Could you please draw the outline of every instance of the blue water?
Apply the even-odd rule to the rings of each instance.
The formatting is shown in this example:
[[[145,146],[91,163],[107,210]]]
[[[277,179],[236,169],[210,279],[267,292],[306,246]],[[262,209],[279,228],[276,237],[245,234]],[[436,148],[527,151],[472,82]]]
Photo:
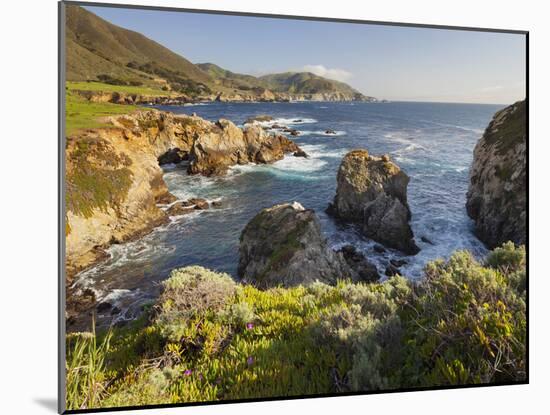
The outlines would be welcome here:
[[[94,288],[100,297],[116,303],[127,314],[121,318],[132,318],[141,303],[158,295],[159,282],[165,279],[172,268],[196,264],[236,276],[239,234],[246,224],[260,209],[279,203],[298,201],[307,208],[315,209],[320,218],[323,232],[331,246],[336,248],[349,242],[365,253],[383,272],[389,259],[403,256],[392,249],[381,255],[373,250],[374,243],[358,234],[354,226],[337,224],[323,212],[335,194],[337,169],[342,158],[350,149],[364,148],[373,154],[388,154],[411,178],[408,189],[409,202],[412,213],[412,228],[421,252],[413,257],[404,257],[409,263],[400,269],[408,278],[417,279],[427,261],[447,257],[456,249],[467,249],[480,257],[487,251],[472,233],[472,223],[465,212],[465,198],[473,149],[494,113],[502,107],[493,105],[417,103],[389,103],[383,104],[349,103],[212,103],[204,105],[165,107],[157,108],[177,113],[196,114],[208,120],[227,118],[240,125],[250,116],[269,113],[277,122],[301,130],[302,136],[292,137],[311,157],[307,159],[290,156],[272,165],[248,165],[233,168],[226,177],[214,178],[187,175],[184,166],[168,166],[164,177],[171,192],[179,198],[186,199],[193,196],[222,201],[222,208],[208,210],[177,218],[138,241],[109,248],[110,259],[80,274],[75,284]],[[324,135],[327,128],[338,131],[338,136]],[[419,240],[423,236],[432,241],[433,245]]]

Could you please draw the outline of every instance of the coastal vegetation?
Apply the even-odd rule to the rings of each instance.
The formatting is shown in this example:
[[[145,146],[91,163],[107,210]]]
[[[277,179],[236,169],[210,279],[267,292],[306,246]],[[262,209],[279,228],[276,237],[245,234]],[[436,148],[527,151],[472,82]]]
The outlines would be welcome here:
[[[407,198],[408,176],[388,154],[372,155],[364,148],[352,150],[343,157],[336,179],[336,195],[327,210],[332,220],[344,223],[375,242],[374,253],[402,252],[380,266],[351,244],[334,249],[326,241],[318,214],[295,201],[261,209],[241,231],[237,277],[219,273],[196,265],[172,270],[156,300],[144,305],[137,320],[125,321],[115,301],[68,283],[67,328],[75,315],[110,310],[106,319],[120,317],[112,327],[66,335],[66,408],[78,409],[374,391],[460,385],[524,382],[527,378],[526,261],[526,102],[520,102],[497,113],[475,149],[466,208],[476,224],[477,236],[493,249],[483,260],[468,251],[444,252],[449,258],[428,262],[418,280],[405,279],[399,270],[420,250],[410,225],[412,214]],[[273,163],[287,157],[310,158],[291,138],[302,133],[268,115],[250,115],[241,128],[225,118],[213,123],[195,115],[167,113],[138,105],[206,101],[373,100],[345,84],[311,74],[293,72],[256,77],[234,73],[211,63],[195,64],[138,33],[117,27],[78,6],[67,7],[66,166],[65,256],[67,281],[106,256],[106,247],[136,239],[174,218],[227,203],[194,197],[181,201],[168,191],[161,165],[181,163],[181,175],[224,176],[236,165]],[[435,245],[421,233],[418,237],[427,244]],[[385,266],[386,280],[380,279]],[[330,128],[325,135],[337,134]]]
[[[66,93],[66,111],[65,122],[66,134],[69,136],[83,129],[107,127],[111,124],[105,118],[114,115],[131,113],[139,108],[132,105],[123,105],[106,102],[92,102],[68,90]]]
[[[320,282],[288,288],[276,287],[264,290],[236,283],[228,276],[196,266],[176,269],[163,284],[163,292],[138,321],[100,333],[72,333],[67,338],[67,408],[72,409],[300,395],[520,381],[526,380],[526,303],[525,248],[508,243],[492,251],[481,264],[466,251],[455,252],[448,261],[435,261],[426,266],[424,279],[417,284],[397,275],[383,282],[367,284],[340,280],[334,287]]]
[[[66,87],[69,91],[73,90],[86,91],[120,92],[123,93],[157,96],[171,96],[170,92],[161,89],[161,87],[156,87],[140,85],[139,86],[133,85],[115,85],[98,81],[66,81]]]

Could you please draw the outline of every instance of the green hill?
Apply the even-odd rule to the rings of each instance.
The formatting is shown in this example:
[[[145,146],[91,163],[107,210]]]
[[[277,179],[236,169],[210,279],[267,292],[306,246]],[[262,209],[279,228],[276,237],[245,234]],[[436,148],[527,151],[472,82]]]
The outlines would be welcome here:
[[[265,75],[259,78],[268,88],[276,92],[301,93],[306,94],[328,92],[339,92],[347,94],[351,94],[360,93],[344,83],[324,78],[309,72],[286,72],[284,73]]]
[[[232,72],[212,63],[201,63],[196,65],[215,80],[219,84],[232,88],[243,90],[249,90],[255,88],[266,88],[262,81],[252,75],[240,74]]]
[[[186,94],[193,97],[218,96],[221,92],[226,97],[245,98],[251,101],[266,93],[275,100],[294,99],[310,99],[310,94],[328,94],[328,98],[334,100],[371,100],[346,84],[325,78],[306,72],[291,72],[267,75],[260,77],[232,72],[212,63],[195,64],[158,43],[141,34],[112,24],[83,8],[75,5],[66,5],[66,49],[67,63],[66,72],[68,81],[92,81],[121,86],[142,86],[154,89]]]
[[[94,14],[78,6],[67,5],[66,24],[67,81],[98,80],[129,85],[168,83],[172,89],[188,92],[195,90],[208,89],[214,83],[210,77],[191,62],[139,33],[116,26],[100,18]]]

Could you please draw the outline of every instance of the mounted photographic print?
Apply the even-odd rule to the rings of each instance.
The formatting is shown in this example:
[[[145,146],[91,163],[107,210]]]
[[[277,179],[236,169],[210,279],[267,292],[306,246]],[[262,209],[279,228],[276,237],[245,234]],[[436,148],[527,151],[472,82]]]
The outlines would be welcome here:
[[[60,2],[60,412],[189,405],[527,383],[528,102],[527,89],[528,32],[239,13],[76,2]]]

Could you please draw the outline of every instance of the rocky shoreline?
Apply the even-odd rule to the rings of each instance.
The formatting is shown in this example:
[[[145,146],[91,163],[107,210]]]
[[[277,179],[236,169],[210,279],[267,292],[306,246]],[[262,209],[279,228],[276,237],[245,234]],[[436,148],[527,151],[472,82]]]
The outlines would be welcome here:
[[[76,273],[105,258],[105,247],[139,238],[175,216],[183,216],[199,210],[219,207],[219,203],[200,199],[179,200],[169,193],[163,178],[162,164],[184,162],[188,173],[209,176],[222,176],[232,166],[251,163],[260,164],[272,163],[285,157],[309,157],[302,149],[280,131],[298,136],[285,126],[275,124],[269,115],[261,115],[247,119],[242,128],[227,120],[221,119],[213,123],[196,116],[180,115],[154,110],[109,118],[110,128],[87,130],[67,139],[68,194],[67,229],[67,270],[68,284]],[[240,237],[238,275],[242,282],[262,289],[279,286],[288,287],[311,284],[317,281],[332,285],[341,280],[368,283],[378,281],[382,273],[388,276],[399,275],[401,266],[407,263],[406,258],[392,259],[380,270],[351,245],[335,250],[331,249],[322,235],[318,216],[313,210],[304,208],[299,201],[290,201],[260,211],[243,229]],[[411,211],[407,201],[407,187],[410,179],[388,155],[374,156],[365,149],[357,149],[346,153],[338,169],[336,194],[326,211],[337,220],[355,224],[363,235],[380,243],[373,248],[377,252],[385,252],[387,248],[400,251],[407,256],[419,253],[410,224]],[[496,114],[495,118],[476,147],[467,202],[468,213],[476,220],[479,237],[489,245],[502,244],[484,238],[479,214],[503,205],[493,195],[514,192],[515,198],[507,198],[508,207],[502,210],[503,215],[520,210],[513,220],[524,220],[526,212],[521,210],[526,191],[522,185],[525,175],[524,159],[513,158],[513,154],[524,154],[525,143],[495,139],[494,134],[510,131],[508,125],[511,115],[521,116],[522,106],[517,104]],[[84,206],[72,187],[82,182],[74,175],[77,165],[89,176],[107,176],[116,186],[118,197],[99,201],[88,187],[83,189],[84,201],[96,203],[90,207]],[[112,305],[98,304],[93,292],[84,290],[75,291],[69,287],[68,317],[100,307],[111,310]],[[500,172],[504,161],[512,163],[511,183]],[[512,242],[523,244],[521,228],[516,228],[518,236]],[[487,213],[484,217],[504,221],[501,216]]]
[[[376,98],[353,94],[347,94],[339,92],[329,92],[306,94],[294,94],[277,92],[265,91],[261,94],[250,94],[248,95],[240,93],[232,94],[223,93],[193,96],[179,93],[174,95],[158,96],[143,94],[120,92],[100,91],[71,89],[73,93],[85,99],[90,102],[106,102],[118,104],[145,105],[180,105],[219,102],[251,103],[266,102],[366,102],[373,103],[380,102]]]
[[[526,243],[527,227],[527,109],[526,101],[520,101],[497,112],[474,149],[474,159],[470,173],[470,185],[468,190],[466,206],[468,214],[475,222],[476,236],[492,249],[510,240],[519,245]]]
[[[257,125],[251,125],[241,129],[228,120],[219,120],[216,124],[195,116],[179,115],[153,110],[138,112],[130,115],[114,116],[108,120],[112,127],[86,130],[68,138],[66,150],[67,181],[66,244],[66,260],[67,276],[69,280],[78,272],[90,266],[104,257],[104,248],[111,244],[125,242],[142,236],[167,221],[167,215],[158,205],[172,200],[162,176],[161,163],[188,160],[188,174],[223,175],[231,165],[251,163],[271,163],[281,159],[288,153],[305,156],[305,152],[285,136],[265,131]]]

